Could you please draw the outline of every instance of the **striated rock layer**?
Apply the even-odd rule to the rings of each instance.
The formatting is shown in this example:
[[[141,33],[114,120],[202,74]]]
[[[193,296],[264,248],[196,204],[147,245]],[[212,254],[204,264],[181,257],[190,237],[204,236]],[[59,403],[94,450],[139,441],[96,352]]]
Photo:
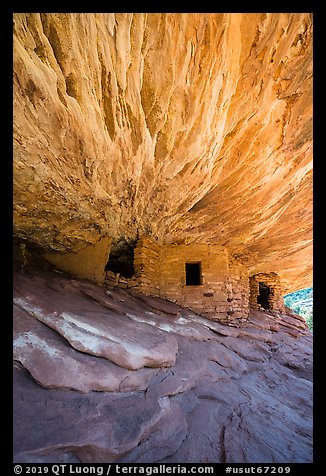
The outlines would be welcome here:
[[[14,231],[16,236],[30,241],[49,251],[77,251],[107,235],[115,239],[133,240],[144,234],[165,243],[180,242],[212,243],[227,247],[235,257],[242,259],[252,273],[277,271],[286,292],[311,285],[312,255],[312,19],[309,13],[207,14],[50,14],[14,14]]]
[[[240,327],[230,327],[205,319],[188,310],[156,298],[137,295],[134,291],[116,288],[108,289],[69,278],[60,273],[38,271],[27,267],[23,274],[14,272],[14,461],[40,463],[75,462],[186,463],[312,463],[312,336],[303,319],[289,311],[277,317],[272,313],[252,311],[247,322]],[[66,324],[75,325],[76,333],[72,340]],[[135,366],[126,357],[126,349],[132,350]],[[152,351],[152,362],[143,358],[147,350]],[[83,346],[76,346],[76,338],[82,333]],[[113,341],[119,342],[119,349],[112,353]],[[136,340],[142,334],[141,347]],[[74,316],[74,322],[68,320],[67,316]],[[102,336],[102,347],[97,346]],[[82,327],[86,316],[87,326]]]

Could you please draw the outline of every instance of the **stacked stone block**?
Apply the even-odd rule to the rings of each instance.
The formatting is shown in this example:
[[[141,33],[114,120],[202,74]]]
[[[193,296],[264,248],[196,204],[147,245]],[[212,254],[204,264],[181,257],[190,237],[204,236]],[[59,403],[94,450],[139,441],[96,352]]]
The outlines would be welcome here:
[[[138,242],[134,252],[134,256],[135,278],[139,284],[138,288],[142,293],[156,297],[160,296],[159,276],[160,274],[160,247],[158,244],[146,237],[142,237]]]
[[[249,290],[248,273],[245,267],[238,261],[230,258],[227,249],[218,245],[196,244],[178,244],[160,245],[147,238],[142,238],[137,245],[135,251],[135,262],[136,276],[140,283],[139,289],[145,294],[156,296],[166,299],[188,308],[212,320],[225,321],[232,321],[249,317]],[[186,286],[186,263],[200,263],[201,273],[201,284]]]
[[[249,274],[247,268],[237,259],[234,258],[229,260],[229,281],[231,284],[231,288],[229,292],[228,300],[230,304],[230,308],[228,314],[235,319],[237,319],[249,316]]]

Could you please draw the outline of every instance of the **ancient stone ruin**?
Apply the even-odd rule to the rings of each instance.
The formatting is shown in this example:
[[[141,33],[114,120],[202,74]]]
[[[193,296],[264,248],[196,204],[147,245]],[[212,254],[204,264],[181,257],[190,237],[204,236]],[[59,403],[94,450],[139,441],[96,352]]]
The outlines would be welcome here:
[[[279,277],[275,272],[257,274],[249,277],[249,271],[241,261],[231,256],[227,248],[218,245],[200,244],[159,244],[147,237],[143,237],[133,244],[123,242],[112,248],[112,238],[107,237],[77,253],[47,253],[43,256],[57,267],[75,276],[88,279],[99,284],[107,283],[121,286],[136,288],[145,295],[163,298],[188,308],[210,319],[228,322],[247,319],[250,308],[255,309],[284,312],[283,294]]]
[[[249,293],[248,271],[240,262],[230,257],[227,249],[217,245],[199,244],[180,244],[158,245],[148,238],[142,238],[135,249],[136,273],[140,284],[139,289],[145,294],[161,297],[193,310],[209,318],[225,321],[248,317],[248,309]]]
[[[250,307],[253,309],[267,310],[284,312],[284,308],[283,295],[279,277],[276,273],[270,272],[272,273],[260,273],[250,277]]]

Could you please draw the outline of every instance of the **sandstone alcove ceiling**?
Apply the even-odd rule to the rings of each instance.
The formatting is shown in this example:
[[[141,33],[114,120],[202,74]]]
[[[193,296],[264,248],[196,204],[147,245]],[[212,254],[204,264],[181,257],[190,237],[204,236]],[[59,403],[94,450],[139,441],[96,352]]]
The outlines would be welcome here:
[[[267,271],[279,273],[284,290],[289,292],[311,285],[312,267],[312,19],[309,13],[247,14],[126,14],[44,14],[14,14],[14,234],[49,251],[77,251],[107,235],[116,240],[132,241],[143,234],[151,236],[160,243],[206,243],[226,246],[234,256],[241,259],[253,274]]]

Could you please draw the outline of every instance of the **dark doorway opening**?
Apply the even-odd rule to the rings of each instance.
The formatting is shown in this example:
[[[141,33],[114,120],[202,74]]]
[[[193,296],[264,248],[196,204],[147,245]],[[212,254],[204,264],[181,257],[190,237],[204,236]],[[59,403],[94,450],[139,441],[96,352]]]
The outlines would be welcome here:
[[[105,267],[105,271],[110,271],[116,274],[120,274],[122,276],[126,278],[130,278],[134,276],[135,272],[134,263],[134,252],[135,242],[120,241],[119,242],[111,246],[110,254],[109,259]]]
[[[202,285],[201,274],[201,263],[199,262],[195,262],[193,263],[187,263],[185,264],[186,270],[186,286]]]
[[[257,301],[263,308],[267,310],[270,309],[270,305],[269,298],[271,294],[271,291],[269,286],[262,282],[259,282],[259,293],[257,297]]]

